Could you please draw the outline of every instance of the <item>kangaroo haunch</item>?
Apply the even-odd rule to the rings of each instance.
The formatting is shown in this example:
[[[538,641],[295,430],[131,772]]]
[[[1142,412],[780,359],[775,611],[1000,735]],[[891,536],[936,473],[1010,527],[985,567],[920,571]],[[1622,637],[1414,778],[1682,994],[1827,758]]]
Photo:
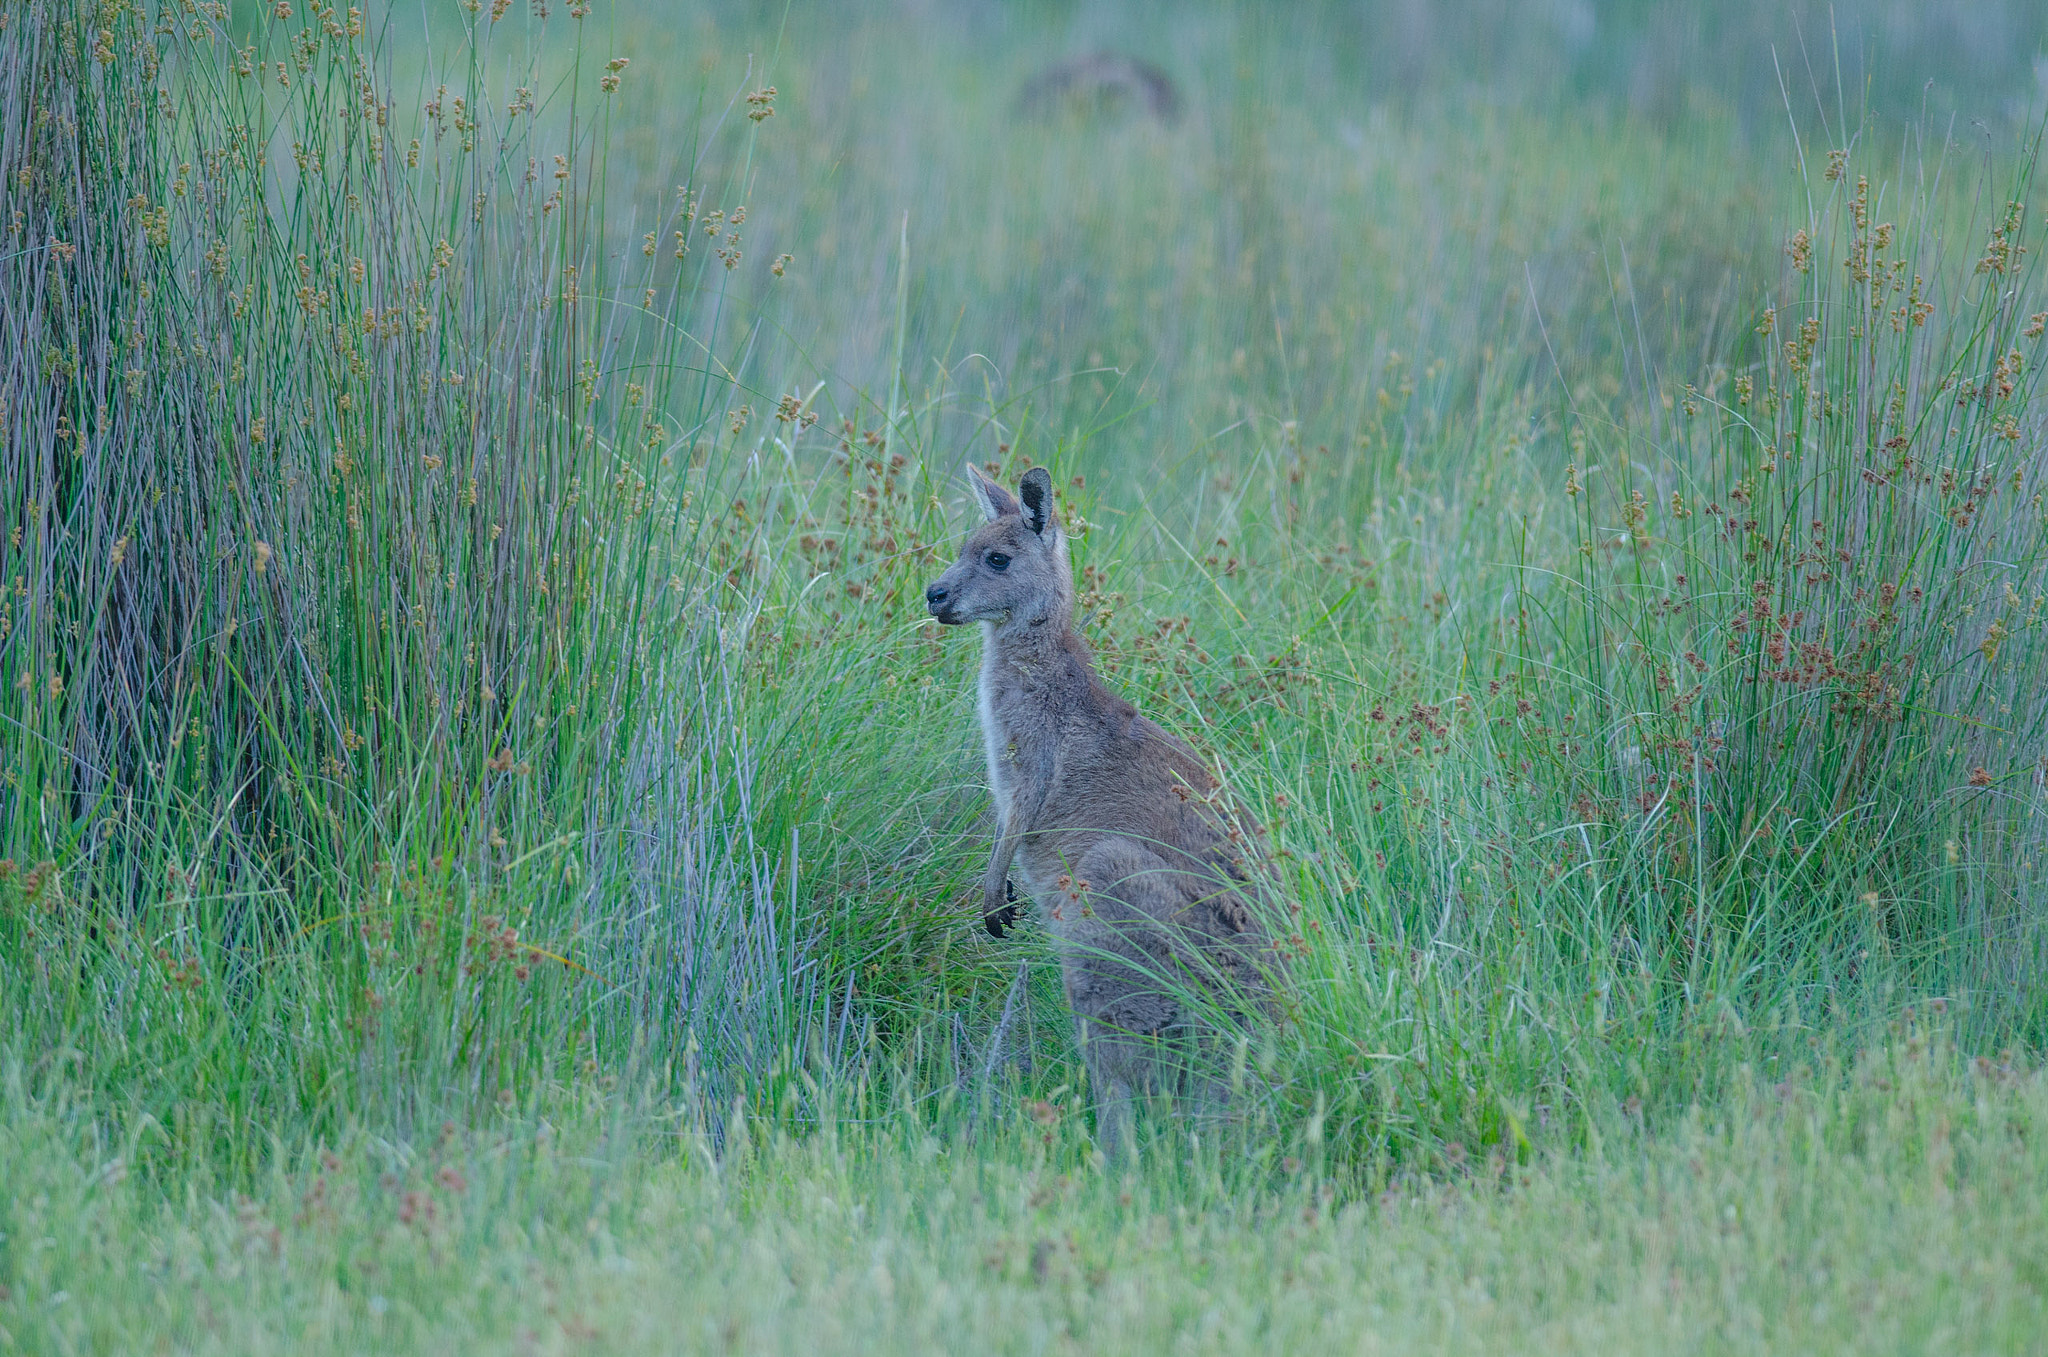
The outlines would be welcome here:
[[[1184,1051],[1208,1015],[1246,1016],[1269,1009],[1281,958],[1270,945],[1256,910],[1268,872],[1256,823],[1230,806],[1197,754],[1103,685],[1073,624],[1073,574],[1047,471],[1027,472],[1016,497],[970,468],[970,480],[986,521],[968,534],[958,560],[925,592],[930,613],[944,625],[981,622],[985,636],[978,711],[997,819],[996,844],[982,883],[982,919],[999,938],[1018,915],[1008,880],[1013,859],[1027,896],[1040,907],[1055,940],[1097,1099],[1098,1141],[1116,1155],[1130,1138],[1133,1093],[1188,1082],[1167,1056],[1170,1046]],[[1195,1075],[1193,1093],[1212,1102],[1224,1091],[1214,1078]]]

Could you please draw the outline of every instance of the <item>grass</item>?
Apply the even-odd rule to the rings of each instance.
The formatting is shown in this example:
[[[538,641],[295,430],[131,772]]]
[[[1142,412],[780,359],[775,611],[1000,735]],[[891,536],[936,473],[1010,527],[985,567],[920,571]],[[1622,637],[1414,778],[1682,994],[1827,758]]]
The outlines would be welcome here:
[[[1358,1199],[1306,1168],[1288,1182],[1247,1184],[1231,1159],[1211,1153],[1114,1181],[1085,1167],[1085,1139],[1069,1121],[1004,1129],[963,1155],[953,1122],[908,1109],[878,1125],[840,1124],[804,1138],[710,1144],[688,1132],[665,1153],[620,1162],[599,1148],[506,1119],[400,1145],[371,1138],[283,1161],[248,1193],[181,1201],[103,1167],[119,1146],[88,1143],[73,1111],[28,1099],[11,1071],[5,1145],[15,1188],[2,1217],[10,1236],[54,1241],[22,1256],[12,1284],[34,1299],[6,1315],[14,1344],[32,1351],[127,1350],[162,1338],[222,1350],[847,1351],[1241,1350],[1250,1342],[1291,1350],[1839,1352],[2032,1350],[2043,1322],[2041,1258],[2042,1075],[1990,1065],[1966,1074],[1940,1024],[1916,1027],[1848,1067],[1823,1058],[1810,1081],[1739,1080],[1713,1110],[1697,1109],[1652,1133],[1617,1115],[1584,1148],[1517,1167],[1497,1159]]]
[[[2044,769],[2041,219],[2027,125],[1989,121],[1981,154],[1806,85],[1821,114],[1474,89],[1358,85],[1249,12],[1177,16],[1167,43],[1189,112],[1176,127],[1108,113],[1019,122],[1003,99],[1036,63],[1081,41],[1144,47],[1148,14],[909,25],[796,8],[770,26],[708,7],[680,26],[639,16],[43,2],[0,25],[0,478],[10,510],[0,620],[0,1167],[0,1347],[636,1346],[1244,1346],[2017,1347],[2041,1324],[2039,1171]],[[1219,1145],[1154,1117],[1138,1171],[1102,1173],[1053,961],[1039,929],[993,944],[973,926],[987,825],[970,691],[973,644],[923,621],[920,596],[960,527],[967,462],[1055,470],[1098,661],[1111,682],[1203,750],[1274,832],[1295,981],[1285,1021],[1239,1044],[1245,1123]]]

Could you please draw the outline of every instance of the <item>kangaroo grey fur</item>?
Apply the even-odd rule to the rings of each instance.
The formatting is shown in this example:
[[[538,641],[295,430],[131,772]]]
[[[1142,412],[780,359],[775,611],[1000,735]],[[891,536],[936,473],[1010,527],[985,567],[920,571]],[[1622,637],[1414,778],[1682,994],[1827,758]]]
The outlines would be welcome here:
[[[998,938],[1017,917],[1008,886],[1013,860],[1027,896],[1041,909],[1053,935],[1097,1099],[1097,1141],[1112,1158],[1130,1141],[1133,1094],[1174,1084],[1173,1046],[1185,1050],[1206,1006],[1237,1014],[1269,1010],[1279,962],[1253,910],[1265,869],[1257,825],[1219,804],[1216,782],[1194,752],[1104,685],[1073,625],[1073,583],[1066,538],[1054,512],[1050,476],[1040,467],[1023,477],[1017,498],[970,468],[970,480],[986,520],[967,536],[958,560],[927,591],[928,610],[944,625],[980,622],[985,637],[978,710],[997,820],[996,843],[981,884],[983,923]]]

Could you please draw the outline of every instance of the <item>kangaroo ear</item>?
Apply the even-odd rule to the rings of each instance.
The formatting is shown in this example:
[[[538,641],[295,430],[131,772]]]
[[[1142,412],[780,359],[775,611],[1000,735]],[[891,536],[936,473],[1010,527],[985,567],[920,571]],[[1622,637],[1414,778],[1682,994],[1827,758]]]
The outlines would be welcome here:
[[[1001,517],[1021,514],[1020,506],[1010,493],[984,475],[980,470],[970,464],[967,469],[970,488],[987,521],[993,521]]]
[[[1052,517],[1053,507],[1052,485],[1049,473],[1044,467],[1035,467],[1025,475],[1020,485],[1019,493],[1023,503],[1025,522],[1035,534],[1042,534]]]

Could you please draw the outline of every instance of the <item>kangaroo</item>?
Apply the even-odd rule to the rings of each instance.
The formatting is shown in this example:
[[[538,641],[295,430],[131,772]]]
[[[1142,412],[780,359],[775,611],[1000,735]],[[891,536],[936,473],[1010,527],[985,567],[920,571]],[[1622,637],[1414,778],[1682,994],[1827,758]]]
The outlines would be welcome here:
[[[1040,907],[1054,939],[1096,1097],[1098,1143],[1112,1160],[1133,1142],[1132,1097],[1173,1081],[1165,1044],[1193,1037],[1210,1002],[1230,1012],[1269,1011],[1279,962],[1253,909],[1265,873],[1257,825],[1221,805],[1215,780],[1193,751],[1104,685],[1073,625],[1073,583],[1067,541],[1054,510],[1051,478],[1043,467],[1024,475],[1016,497],[970,467],[970,483],[986,521],[968,533],[957,561],[925,592],[929,613],[945,626],[980,622],[985,637],[977,703],[997,821],[994,848],[981,884],[983,924],[999,939],[1019,915],[1009,880],[1014,860],[1028,900]],[[1222,1091],[1209,1079],[1200,1091],[1212,1100]]]

